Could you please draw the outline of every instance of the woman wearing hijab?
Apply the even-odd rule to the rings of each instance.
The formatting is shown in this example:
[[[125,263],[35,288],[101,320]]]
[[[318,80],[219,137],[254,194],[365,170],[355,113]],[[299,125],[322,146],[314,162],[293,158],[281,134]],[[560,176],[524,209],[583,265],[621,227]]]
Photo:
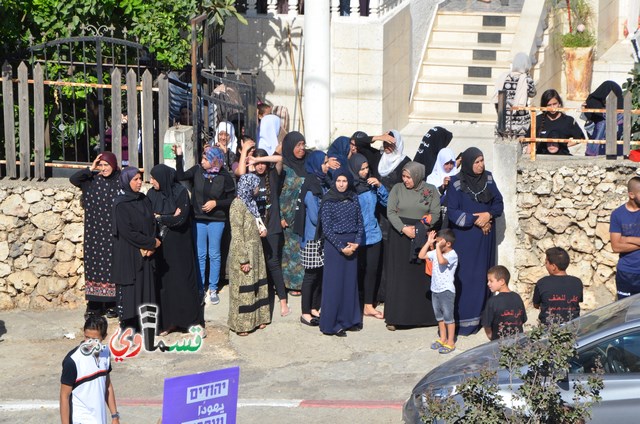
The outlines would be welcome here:
[[[290,312],[281,263],[281,253],[284,242],[279,200],[279,193],[281,185],[282,161],[282,156],[276,155],[271,157],[264,149],[256,149],[253,160],[254,173],[260,178],[260,182],[256,201],[260,215],[267,229],[267,236],[261,239],[270,283],[275,290],[280,302],[280,316],[288,316]],[[269,160],[277,160],[273,165]]]
[[[452,176],[457,175],[459,171],[456,165],[456,157],[452,149],[448,148],[443,148],[438,154],[435,164],[434,164],[431,172],[426,179],[426,182],[436,187],[441,195],[444,195]]]
[[[456,275],[456,309],[455,314],[458,319],[459,335],[469,335],[477,332],[480,327],[480,317],[489,293],[486,282],[487,270],[495,264],[496,234],[495,236],[494,219],[503,214],[503,200],[490,172],[485,170],[483,153],[473,146],[463,152],[461,170],[459,174],[451,178],[446,194],[449,227],[453,229],[456,237],[456,249],[459,259],[459,266]]]
[[[126,167],[122,170],[119,180],[121,189],[114,202],[113,209],[113,216],[114,220],[113,231],[114,236],[112,277],[116,287],[116,302],[121,328],[132,327],[135,331],[140,331],[139,308],[142,304],[156,304],[156,291],[154,275],[154,251],[162,245],[160,239],[156,238],[156,226],[150,200],[140,191],[142,184],[141,172],[135,167]]]
[[[217,293],[221,270],[221,241],[230,206],[235,197],[235,183],[230,173],[223,168],[223,153],[220,149],[213,147],[207,147],[202,156],[200,164],[194,166],[187,171],[183,171],[182,152],[181,146],[175,146],[177,175],[177,181],[189,181],[192,185],[192,207],[195,221],[196,237],[196,249],[200,274],[199,283],[200,296],[204,295],[205,272],[208,253],[209,259],[209,280],[210,302],[215,305],[219,303],[219,298]]]
[[[319,322],[321,332],[326,335],[346,336],[346,330],[358,331],[363,327],[359,302],[357,278],[358,274],[357,251],[364,234],[363,220],[357,196],[353,188],[353,181],[349,172],[345,170],[338,170],[332,187],[323,198],[320,213],[322,232],[324,239],[325,269],[323,274],[322,311]]]
[[[449,148],[443,148],[438,154],[437,158],[432,170],[431,174],[427,177],[426,182],[436,187],[440,195],[441,205],[442,228],[448,228],[448,219],[446,214],[447,208],[445,194],[450,182],[451,177],[459,172],[459,170],[456,166],[456,157],[453,151]]]
[[[415,155],[413,160],[424,165],[427,172],[433,169],[436,164],[438,155],[443,149],[447,147],[452,139],[453,135],[450,131],[442,127],[437,126],[428,130],[428,131],[423,137]]]
[[[371,176],[373,177],[380,178],[377,170],[381,154],[379,150],[372,147],[373,137],[368,136],[364,131],[357,131],[351,136],[350,143],[350,150],[352,154],[359,153],[365,156],[369,164]]]
[[[204,325],[203,315],[199,296],[197,271],[194,265],[196,263],[192,233],[191,212],[191,204],[187,190],[176,181],[176,171],[164,164],[158,164],[151,169],[151,182],[153,186],[148,193],[155,219],[159,226],[163,244],[155,253],[156,273],[160,299],[159,322],[160,336],[178,330],[185,330],[194,325]]]
[[[82,204],[85,212],[84,217],[84,258],[85,280],[85,295],[87,302],[86,315],[97,314],[113,318],[117,316],[115,311],[116,289],[111,277],[112,263],[112,251],[113,239],[103,235],[112,233],[113,211],[113,204],[120,188],[119,178],[120,174],[115,155],[110,152],[103,152],[97,156],[90,167],[79,171],[70,177],[70,183],[82,190]]]
[[[620,110],[624,108],[624,98],[620,85],[613,81],[609,80],[604,82],[592,93],[587,98],[584,105],[585,108],[594,109],[606,109],[606,97],[612,92],[616,95],[616,108]],[[591,112],[593,113],[585,113],[585,117],[594,124],[589,138],[593,140],[600,140],[605,139],[606,129],[606,113]],[[586,156],[604,155],[606,151],[606,144],[587,143]],[[617,124],[616,139],[620,139],[622,135],[623,123],[623,113],[617,113]],[[622,155],[622,145],[618,145],[618,155]]]
[[[215,139],[212,147],[217,147],[222,151],[224,160],[224,167],[231,173],[231,166],[236,160],[237,139],[235,135],[235,130],[233,124],[227,121],[221,121],[216,130]]]
[[[348,170],[348,158],[352,155],[350,143],[350,139],[345,136],[341,136],[336,138],[327,151],[327,156],[331,158],[335,158],[340,164],[343,169]],[[335,179],[335,175],[338,170],[329,170],[328,174],[332,181]]]
[[[304,270],[304,276],[301,289],[302,294],[301,305],[302,314],[300,320],[303,325],[317,326],[321,301],[320,296],[324,261],[323,261],[321,241],[317,230],[320,204],[322,197],[328,188],[326,183],[327,179],[328,163],[327,155],[321,151],[313,151],[308,153],[305,163],[305,168],[307,175],[302,186],[295,219],[294,232],[300,236],[301,242],[301,259]]]
[[[265,115],[260,122],[259,133],[258,148],[264,149],[269,155],[273,155],[279,143],[279,138],[281,122],[280,118],[277,116],[272,114],[270,115]]]
[[[284,178],[279,200],[281,208],[281,224],[284,236],[284,244],[282,254],[282,267],[285,284],[291,295],[299,296],[304,272],[300,255],[300,248],[299,237],[293,232],[297,203],[306,174],[305,167],[305,140],[303,135],[296,131],[292,131],[284,138],[282,151]]]
[[[398,326],[428,326],[436,324],[430,298],[430,278],[425,272],[424,264],[417,257],[417,253],[426,241],[426,234],[431,230],[439,227],[440,215],[440,199],[436,188],[425,182],[424,166],[416,162],[409,162],[402,168],[402,182],[395,185],[388,196],[387,215],[392,226],[389,231],[388,250],[389,260],[385,265],[387,287],[384,316],[389,330],[393,331]]]
[[[229,328],[240,336],[245,336],[257,328],[263,329],[271,322],[267,275],[261,239],[267,235],[267,231],[261,219],[255,198],[258,192],[260,178],[254,174],[246,174],[241,176],[238,182],[237,197],[232,203],[230,209],[231,242],[229,258],[230,295],[228,324]]]
[[[536,90],[533,79],[529,75],[531,64],[530,58],[526,53],[520,52],[515,55],[511,67],[511,71],[503,74],[499,77],[495,85],[493,100],[497,111],[498,103],[498,94],[500,90],[504,90],[506,97],[506,112],[505,128],[507,132],[516,135],[524,135],[530,127],[530,115],[529,111],[521,110],[514,111],[511,107],[518,106],[528,106],[528,98],[536,96]]]
[[[388,192],[378,179],[370,176],[370,168],[366,157],[356,152],[349,159],[349,167],[354,179],[354,188],[358,198],[363,219],[364,233],[358,251],[358,280],[363,292],[364,306],[363,315],[381,319],[385,318],[383,313],[375,309],[377,291],[380,281],[382,232],[378,223],[377,205],[387,208]]]

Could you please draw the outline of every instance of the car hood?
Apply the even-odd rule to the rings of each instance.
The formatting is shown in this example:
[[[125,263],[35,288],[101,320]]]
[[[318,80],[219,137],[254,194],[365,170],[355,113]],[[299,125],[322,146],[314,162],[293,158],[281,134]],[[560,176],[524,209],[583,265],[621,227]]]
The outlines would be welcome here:
[[[452,386],[484,369],[498,370],[498,360],[500,353],[500,341],[493,341],[486,344],[482,345],[460,354],[443,364],[435,368],[419,381],[414,390],[422,391],[427,385],[431,387],[437,387]]]

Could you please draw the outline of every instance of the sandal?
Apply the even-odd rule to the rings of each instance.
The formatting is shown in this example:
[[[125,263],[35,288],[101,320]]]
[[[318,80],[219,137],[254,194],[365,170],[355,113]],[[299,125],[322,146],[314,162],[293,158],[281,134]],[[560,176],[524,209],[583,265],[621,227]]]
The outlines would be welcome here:
[[[444,344],[439,340],[437,340],[433,342],[430,347],[433,350],[438,350],[444,346]]]
[[[441,354],[448,354],[456,350],[455,346],[451,346],[444,344],[443,344],[441,348],[437,351]]]
[[[288,292],[288,295],[295,297],[297,297],[301,296],[301,291],[293,290]]]
[[[237,335],[242,337],[247,336],[250,334],[247,332],[239,332],[241,333],[237,333]]]

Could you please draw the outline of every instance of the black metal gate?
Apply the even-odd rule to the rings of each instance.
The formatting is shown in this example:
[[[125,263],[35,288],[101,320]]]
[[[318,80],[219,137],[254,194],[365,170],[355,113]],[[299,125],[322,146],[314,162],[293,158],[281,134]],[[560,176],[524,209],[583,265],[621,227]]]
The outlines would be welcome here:
[[[155,80],[159,72],[154,59],[147,48],[135,41],[113,37],[114,27],[83,25],[81,36],[61,38],[29,47],[31,65],[39,63],[45,68],[45,80],[59,81],[59,84],[51,86],[44,92],[51,109],[47,111],[47,127],[45,143],[49,152],[48,157],[52,160],[83,162],[89,161],[96,155],[97,151],[105,149],[105,137],[109,131],[109,123],[105,118],[105,106],[109,111],[110,103],[110,89],[104,90],[112,84],[122,85],[128,73],[134,72],[137,87],[145,70],[149,70]],[[119,67],[122,77],[122,81],[111,81],[111,72]],[[123,108],[122,113],[123,118],[140,120],[138,116],[127,116],[127,111]],[[137,135],[131,142],[135,148],[137,144]],[[125,28],[124,37],[128,36]]]

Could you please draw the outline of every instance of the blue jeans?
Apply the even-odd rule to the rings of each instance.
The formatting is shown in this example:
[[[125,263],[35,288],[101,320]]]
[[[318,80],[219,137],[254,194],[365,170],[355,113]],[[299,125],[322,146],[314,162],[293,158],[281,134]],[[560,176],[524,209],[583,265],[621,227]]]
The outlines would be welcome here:
[[[209,289],[213,291],[217,290],[220,275],[221,261],[221,242],[223,231],[225,226],[225,222],[201,221],[195,220],[196,246],[198,264],[200,273],[199,288],[201,294],[204,293],[204,287],[207,253],[209,257]]]

